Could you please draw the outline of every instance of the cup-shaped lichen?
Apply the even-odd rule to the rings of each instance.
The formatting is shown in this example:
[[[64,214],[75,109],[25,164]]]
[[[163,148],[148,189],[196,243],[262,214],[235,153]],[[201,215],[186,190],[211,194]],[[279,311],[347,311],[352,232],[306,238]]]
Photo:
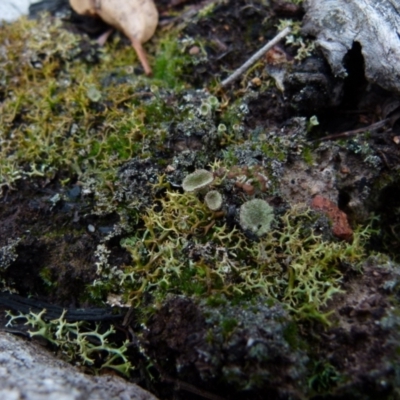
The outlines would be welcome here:
[[[212,108],[217,108],[219,106],[219,102],[218,98],[214,96],[210,96],[208,99],[208,103],[210,104]]]
[[[218,125],[217,129],[218,133],[222,135],[223,134],[227,131],[226,125],[221,123],[221,124]]]
[[[203,102],[200,106],[198,110],[201,116],[206,117],[210,115],[211,115],[211,105],[209,103]]]
[[[205,198],[205,202],[208,207],[211,211],[216,211],[220,209],[222,205],[222,200],[223,202],[222,195],[216,190],[211,190],[206,194]]]
[[[199,169],[190,174],[183,180],[182,185],[183,190],[187,192],[191,192],[205,187],[211,183],[214,179],[213,173],[209,171],[203,169]]]
[[[244,203],[240,208],[240,225],[244,230],[248,230],[257,235],[257,236],[261,236],[266,233],[270,230],[271,223],[274,217],[273,209],[265,200],[259,199],[254,199]]]

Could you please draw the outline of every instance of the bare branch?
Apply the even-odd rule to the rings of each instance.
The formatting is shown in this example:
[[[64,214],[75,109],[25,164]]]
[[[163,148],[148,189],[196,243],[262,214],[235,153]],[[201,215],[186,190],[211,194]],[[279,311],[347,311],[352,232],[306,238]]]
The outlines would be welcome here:
[[[260,59],[262,58],[264,54],[280,41],[283,38],[289,34],[291,30],[290,27],[287,27],[284,29],[270,41],[264,46],[260,49],[251,57],[240,67],[221,83],[222,87],[226,87],[229,85],[240,76],[248,69]]]

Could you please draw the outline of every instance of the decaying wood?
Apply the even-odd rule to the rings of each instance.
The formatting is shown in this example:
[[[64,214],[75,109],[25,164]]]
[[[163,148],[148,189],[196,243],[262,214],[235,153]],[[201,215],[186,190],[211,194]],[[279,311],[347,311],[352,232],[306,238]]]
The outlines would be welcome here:
[[[94,16],[98,16],[108,24],[122,32],[129,38],[147,75],[150,75],[152,71],[148,63],[142,44],[150,39],[153,35],[156,29],[158,22],[158,12],[153,0],[70,0],[71,7],[79,14]],[[110,33],[109,30],[105,35],[100,38],[101,43],[105,41]]]
[[[306,12],[303,28],[303,33],[316,36],[316,43],[321,48],[329,63],[334,74],[340,77],[346,77],[346,70],[343,64],[343,58],[356,41],[360,44],[365,63],[365,76],[371,82],[391,91],[400,93],[400,0],[306,0],[304,5]]]

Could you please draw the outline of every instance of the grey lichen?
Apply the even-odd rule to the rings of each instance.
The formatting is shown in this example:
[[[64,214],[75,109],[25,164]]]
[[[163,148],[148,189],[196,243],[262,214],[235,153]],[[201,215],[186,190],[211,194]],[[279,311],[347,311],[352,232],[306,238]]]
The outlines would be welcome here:
[[[4,270],[5,269],[7,268],[17,259],[18,255],[16,251],[16,248],[21,239],[19,238],[15,238],[17,239],[12,239],[8,240],[8,244],[4,246],[0,247],[0,268]]]
[[[259,199],[254,199],[244,203],[240,208],[240,224],[243,229],[250,231],[258,236],[261,236],[266,233],[270,230],[271,223],[274,217],[273,209],[265,200]]]
[[[211,190],[206,194],[205,198],[205,202],[208,207],[211,211],[216,211],[220,209],[221,208],[223,199],[221,193],[216,190]]]
[[[209,171],[202,169],[200,169],[190,174],[183,180],[182,185],[183,190],[187,192],[191,192],[205,187],[209,185],[214,179],[213,174]]]

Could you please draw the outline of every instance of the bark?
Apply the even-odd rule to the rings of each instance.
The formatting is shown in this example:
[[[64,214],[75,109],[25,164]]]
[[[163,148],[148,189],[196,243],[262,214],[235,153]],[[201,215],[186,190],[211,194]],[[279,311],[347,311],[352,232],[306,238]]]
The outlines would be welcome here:
[[[94,400],[157,400],[154,396],[136,385],[127,382],[118,377],[109,375],[95,376],[88,376],[69,364],[53,357],[48,351],[38,345],[0,331],[0,399],[5,400],[23,399],[28,400],[75,400],[79,399]]]
[[[306,0],[304,5],[306,12],[303,28],[303,33],[315,36],[317,45],[321,48],[329,63],[335,75],[342,77],[346,77],[346,70],[343,64],[343,58],[356,41],[360,44],[365,63],[365,76],[371,83],[375,83],[388,90],[400,93],[400,0]]]

